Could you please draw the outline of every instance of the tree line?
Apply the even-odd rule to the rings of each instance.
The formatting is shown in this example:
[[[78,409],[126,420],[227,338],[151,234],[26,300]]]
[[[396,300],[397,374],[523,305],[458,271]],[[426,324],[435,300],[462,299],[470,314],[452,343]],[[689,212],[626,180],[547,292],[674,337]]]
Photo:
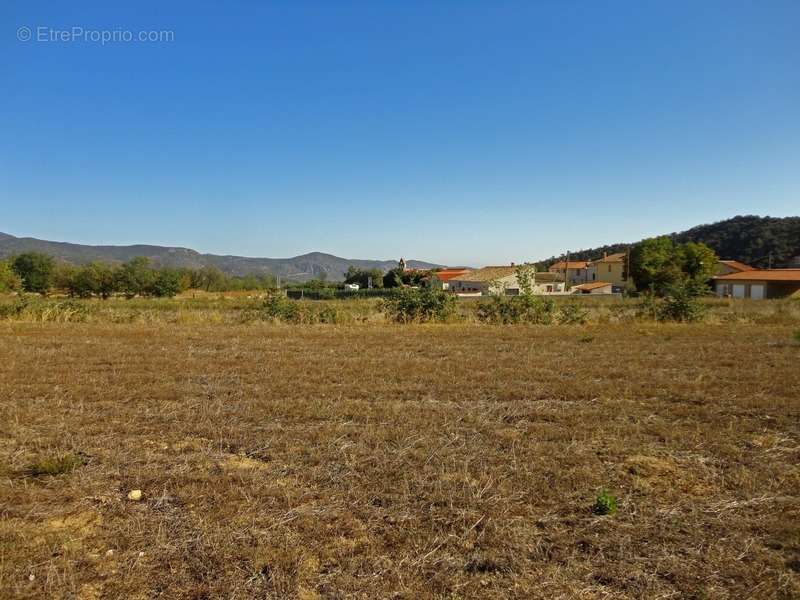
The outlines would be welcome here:
[[[788,268],[800,265],[800,217],[761,217],[753,215],[740,215],[723,221],[697,226],[685,231],[662,236],[670,239],[676,244],[690,242],[701,243],[709,247],[722,258],[741,261],[757,268]],[[594,260],[605,252],[609,254],[632,251],[634,247],[648,241],[644,240],[637,243],[620,243],[570,252],[569,259],[575,261]],[[567,259],[565,255],[551,257],[536,264],[544,268],[556,261]]]
[[[275,287],[275,278],[268,274],[240,276],[228,276],[216,267],[206,266],[198,269],[157,267],[146,257],[136,257],[122,264],[114,264],[98,261],[79,266],[57,261],[51,255],[35,252],[27,252],[0,262],[0,291],[23,291],[42,294],[47,294],[54,290],[59,290],[71,296],[84,298],[97,297],[104,299],[117,295],[128,297],[172,297],[187,289],[201,289],[215,292],[241,290],[270,289]]]

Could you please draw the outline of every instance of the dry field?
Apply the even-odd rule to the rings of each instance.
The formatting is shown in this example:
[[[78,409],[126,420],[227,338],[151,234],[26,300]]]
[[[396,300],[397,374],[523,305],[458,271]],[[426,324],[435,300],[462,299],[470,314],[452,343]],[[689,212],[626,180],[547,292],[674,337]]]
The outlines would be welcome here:
[[[383,324],[319,326],[153,323],[0,323],[0,598],[23,598],[796,598],[800,597],[800,353],[791,325],[723,323],[703,325],[611,324],[570,327],[495,327],[470,324],[395,326]],[[30,466],[68,455],[75,458],[72,472],[34,475]],[[591,509],[602,487],[619,498],[616,515],[596,516]],[[140,501],[126,499],[133,489],[143,490]]]

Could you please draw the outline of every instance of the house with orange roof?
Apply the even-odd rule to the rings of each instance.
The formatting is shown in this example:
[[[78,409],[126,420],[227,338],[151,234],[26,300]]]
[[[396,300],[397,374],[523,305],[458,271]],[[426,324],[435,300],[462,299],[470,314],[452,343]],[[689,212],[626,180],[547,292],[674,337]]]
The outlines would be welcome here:
[[[467,272],[469,269],[459,268],[453,269],[443,269],[432,272],[428,280],[429,286],[433,289],[443,290],[448,290],[450,285],[450,280]]]
[[[558,261],[548,267],[548,272],[555,273],[560,273],[565,281],[572,285],[584,283],[588,282],[588,274],[587,269],[588,265],[588,261]]]
[[[800,298],[800,269],[750,269],[717,276],[713,278],[715,293],[721,297],[760,299],[782,298],[791,296]]]
[[[612,283],[599,281],[591,282],[583,283],[575,286],[570,290],[574,293],[583,294],[611,294],[613,291]]]
[[[593,282],[597,281],[609,283],[617,287],[621,287],[625,285],[627,281],[627,255],[624,253],[604,254],[603,257],[589,262],[587,266],[587,282]]]

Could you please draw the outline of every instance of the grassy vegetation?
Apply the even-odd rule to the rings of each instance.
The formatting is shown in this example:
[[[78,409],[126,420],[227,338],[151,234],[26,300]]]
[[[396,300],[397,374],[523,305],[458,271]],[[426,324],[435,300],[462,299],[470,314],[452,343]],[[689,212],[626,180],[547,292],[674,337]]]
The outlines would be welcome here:
[[[708,298],[688,302],[685,298],[668,298],[662,301],[634,298],[575,297],[533,298],[532,302],[522,302],[520,297],[485,299],[463,298],[454,303],[405,297],[402,292],[394,302],[379,298],[360,298],[332,300],[291,300],[261,292],[212,293],[192,291],[178,298],[136,298],[128,300],[121,298],[83,300],[63,298],[41,298],[37,296],[0,295],[0,321],[57,322],[215,324],[229,325],[268,322],[298,324],[367,324],[431,320],[436,321],[499,324],[517,324],[522,323],[568,325],[629,323],[672,320],[711,323],[800,324],[800,299],[761,301]]]
[[[591,302],[585,325],[496,326],[475,323],[473,303],[459,303],[460,323],[409,325],[389,323],[370,300],[335,304],[346,319],[334,325],[285,325],[247,315],[263,301],[245,298],[90,302],[80,323],[17,316],[0,321],[0,594],[20,598],[557,598],[797,598],[800,592],[800,347],[791,340],[799,321],[795,303],[709,301],[704,323],[672,324],[642,318],[633,302]],[[59,477],[34,476],[30,466],[51,463]],[[71,470],[56,466],[66,457],[92,457]]]
[[[59,456],[47,456],[37,460],[26,468],[27,473],[34,477],[39,476],[55,476],[69,473],[78,467],[82,466],[85,462],[83,457],[72,454],[67,454]]]

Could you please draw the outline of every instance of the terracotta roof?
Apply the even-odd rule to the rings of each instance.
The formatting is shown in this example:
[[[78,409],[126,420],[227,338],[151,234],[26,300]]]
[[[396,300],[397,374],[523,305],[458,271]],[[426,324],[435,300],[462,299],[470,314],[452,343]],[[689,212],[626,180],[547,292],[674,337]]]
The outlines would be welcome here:
[[[609,282],[596,281],[598,282],[591,282],[577,285],[572,289],[587,290],[591,290],[607,286],[610,287],[613,285]]]
[[[506,277],[516,274],[517,266],[489,266],[482,268],[465,272],[452,278],[456,280],[463,281],[480,282],[489,281]]]
[[[564,270],[565,268],[572,269],[582,269],[587,267],[588,263],[587,261],[560,261],[551,265],[548,269]]]
[[[432,273],[431,276],[434,276],[441,281],[447,281],[465,273],[469,271],[466,269],[445,269]]]
[[[753,269],[753,270],[738,272],[714,277],[715,280],[720,280],[727,281],[731,280],[735,281],[739,280],[754,281],[778,281],[795,282],[800,283],[800,269],[779,269],[763,270]]]
[[[755,268],[739,261],[733,260],[719,260],[718,262],[738,271],[747,271],[756,270]]]
[[[588,264],[603,263],[611,263],[624,262],[626,255],[625,253],[614,253],[601,258],[593,260]]]

